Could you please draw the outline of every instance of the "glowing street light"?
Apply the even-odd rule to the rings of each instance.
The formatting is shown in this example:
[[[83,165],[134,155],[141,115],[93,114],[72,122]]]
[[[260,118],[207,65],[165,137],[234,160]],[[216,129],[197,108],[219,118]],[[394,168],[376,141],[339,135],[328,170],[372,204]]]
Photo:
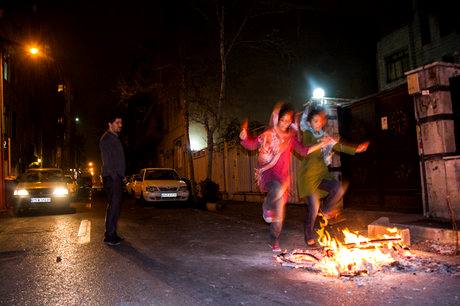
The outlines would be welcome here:
[[[89,162],[88,165],[90,167],[94,166],[93,165],[93,162]]]
[[[80,120],[79,117],[76,117],[75,120],[76,123],[79,123]]]
[[[29,53],[33,55],[38,55],[40,51],[39,50],[39,49],[35,47],[31,47],[30,49],[29,47]]]
[[[34,44],[31,44],[25,47],[25,49],[26,53],[32,57],[38,57],[42,55],[42,52],[38,46]]]
[[[316,88],[315,90],[314,88],[313,95],[313,99],[322,100],[325,96],[325,91],[321,88]]]

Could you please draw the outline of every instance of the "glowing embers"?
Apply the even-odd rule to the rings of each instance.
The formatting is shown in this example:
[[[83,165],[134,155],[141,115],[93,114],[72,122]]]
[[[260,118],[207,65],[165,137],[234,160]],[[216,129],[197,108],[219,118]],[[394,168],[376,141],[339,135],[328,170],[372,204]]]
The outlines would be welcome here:
[[[287,253],[283,253],[277,256],[276,260],[284,266],[288,266],[305,269],[321,273],[328,276],[353,276],[373,273],[379,270],[384,266],[390,265],[396,262],[399,258],[403,258],[411,255],[407,247],[402,245],[401,238],[397,228],[388,228],[387,233],[381,237],[368,238],[356,232],[352,232],[347,229],[343,230],[343,241],[333,237],[326,231],[327,221],[324,217],[320,224],[321,226],[317,232],[319,236],[318,243],[323,248],[315,250],[297,250]]]

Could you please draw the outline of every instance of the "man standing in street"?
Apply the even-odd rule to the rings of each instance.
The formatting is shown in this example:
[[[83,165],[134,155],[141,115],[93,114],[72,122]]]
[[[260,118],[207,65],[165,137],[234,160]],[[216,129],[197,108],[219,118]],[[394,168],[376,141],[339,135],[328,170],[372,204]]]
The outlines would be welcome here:
[[[103,135],[100,140],[100,147],[102,163],[102,173],[104,190],[107,196],[108,205],[107,207],[105,223],[105,235],[104,242],[110,245],[118,245],[123,239],[117,235],[117,223],[120,212],[123,193],[123,188],[122,186],[125,175],[125,160],[124,151],[118,135],[121,131],[122,125],[122,120],[121,116],[115,115],[107,119],[108,129]]]

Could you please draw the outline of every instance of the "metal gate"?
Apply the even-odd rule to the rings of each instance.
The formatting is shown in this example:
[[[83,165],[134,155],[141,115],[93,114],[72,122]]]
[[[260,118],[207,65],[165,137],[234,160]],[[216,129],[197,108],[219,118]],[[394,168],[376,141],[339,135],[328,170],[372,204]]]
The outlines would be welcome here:
[[[357,143],[364,140],[370,140],[371,144],[367,152],[353,156],[342,155],[343,177],[351,183],[344,201],[345,207],[355,207],[380,210],[388,210],[402,212],[422,212],[422,199],[415,119],[413,102],[407,91],[407,85],[405,84],[393,89],[358,101],[339,111],[340,131],[343,138]]]

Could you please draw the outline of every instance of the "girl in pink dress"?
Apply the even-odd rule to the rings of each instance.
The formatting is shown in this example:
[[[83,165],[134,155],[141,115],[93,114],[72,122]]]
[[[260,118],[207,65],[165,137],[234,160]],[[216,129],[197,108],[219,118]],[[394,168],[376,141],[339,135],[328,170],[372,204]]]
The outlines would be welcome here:
[[[273,110],[268,128],[257,137],[252,137],[248,134],[247,121],[244,122],[241,130],[240,137],[242,146],[249,150],[254,150],[258,149],[258,165],[256,169],[256,180],[262,192],[268,192],[263,204],[263,217],[266,222],[270,224],[270,242],[273,252],[280,252],[279,239],[284,221],[285,205],[289,194],[291,154],[295,150],[299,155],[304,156],[329,144],[332,140],[328,137],[323,138],[318,144],[307,146],[303,146],[299,141],[297,137],[297,128],[294,122],[294,110],[287,104],[278,103]]]

